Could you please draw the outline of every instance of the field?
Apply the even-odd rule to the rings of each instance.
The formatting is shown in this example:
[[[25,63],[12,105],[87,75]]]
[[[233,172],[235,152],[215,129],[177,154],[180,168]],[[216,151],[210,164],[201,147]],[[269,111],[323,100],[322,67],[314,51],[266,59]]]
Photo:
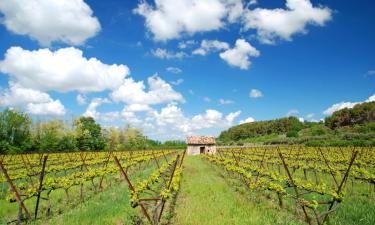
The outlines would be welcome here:
[[[87,152],[7,155],[0,156],[1,173],[0,178],[0,224],[30,223],[35,224],[174,224],[178,225],[219,224],[375,224],[375,153],[373,148],[325,148],[289,146],[277,147],[219,148],[215,154],[209,155],[187,156],[183,150],[155,150],[116,152]]]

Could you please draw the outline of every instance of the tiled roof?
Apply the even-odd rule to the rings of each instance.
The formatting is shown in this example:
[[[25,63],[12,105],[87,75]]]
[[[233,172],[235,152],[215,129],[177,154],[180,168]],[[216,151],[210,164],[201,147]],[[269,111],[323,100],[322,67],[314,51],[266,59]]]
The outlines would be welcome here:
[[[188,136],[187,139],[187,144],[215,144],[215,137],[211,136]]]

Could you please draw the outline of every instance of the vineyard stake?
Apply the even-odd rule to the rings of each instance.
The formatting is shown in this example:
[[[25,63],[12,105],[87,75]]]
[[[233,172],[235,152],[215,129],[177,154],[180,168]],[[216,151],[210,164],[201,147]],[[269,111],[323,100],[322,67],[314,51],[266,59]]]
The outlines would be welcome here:
[[[2,162],[0,162],[0,166],[6,179],[10,186],[12,190],[15,194],[16,199],[20,206],[25,212],[29,220],[30,218],[31,220],[31,216],[29,212],[23,202],[17,190],[7,172],[7,171]]]
[[[105,163],[104,168],[106,168],[110,159],[111,155],[112,155],[112,151],[110,151],[107,159]],[[99,185],[100,190],[103,191],[102,183],[104,178],[104,174],[103,174],[100,180]]]
[[[45,168],[48,157],[48,155],[44,156],[43,162],[42,169],[40,176],[40,181],[38,191],[37,201],[36,202],[35,215],[34,219],[37,219],[38,210],[40,198],[42,190],[44,176],[45,174]]]
[[[304,205],[300,203],[300,195],[296,186],[290,173],[283,156],[278,148],[279,154],[279,155],[283,163],[283,165],[292,184],[294,188],[296,195],[298,203],[299,203],[303,210],[306,220],[307,223],[311,225],[312,225],[311,220],[311,219],[308,215],[306,209]]]
[[[358,153],[358,151],[355,151],[353,154],[349,164],[348,169],[347,169],[345,174],[338,188],[338,191],[336,193],[339,195],[344,184],[347,179],[348,175],[349,177],[349,172],[351,168]],[[328,211],[332,210],[332,209],[334,205],[337,200],[333,200],[330,206],[329,205],[329,209]],[[328,217],[328,214],[326,214],[323,220],[323,225],[324,223]]]
[[[337,187],[339,186],[335,176],[333,173],[333,172],[329,164],[328,163],[328,162],[320,148],[318,148],[319,151],[323,158],[325,162],[325,164],[326,164],[330,171],[331,176],[332,176]]]
[[[121,164],[116,156],[114,156],[115,161],[119,168],[121,173],[127,182],[129,187],[131,190],[131,191],[135,192],[135,189],[131,182],[126,173],[121,165]],[[146,217],[150,223],[151,225],[152,223],[152,221],[149,215],[148,214],[146,209],[142,203],[139,203],[139,204],[141,207],[143,213]]]
[[[168,191],[170,188],[170,186],[172,182],[174,175],[175,171],[180,155],[178,154],[176,158],[176,160],[173,166],[173,168],[170,180],[169,179],[169,183],[167,187]],[[158,221],[159,223],[164,209],[165,203],[166,202],[164,198],[162,201],[162,206],[158,219]]]
[[[186,148],[183,154],[182,159],[181,159],[179,167],[181,167],[183,163],[185,155],[186,155]]]

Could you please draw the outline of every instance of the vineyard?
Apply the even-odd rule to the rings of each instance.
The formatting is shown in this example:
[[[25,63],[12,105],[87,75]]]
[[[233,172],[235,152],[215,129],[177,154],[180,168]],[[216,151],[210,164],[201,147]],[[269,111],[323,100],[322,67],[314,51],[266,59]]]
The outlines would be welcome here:
[[[126,182],[130,192],[130,201],[122,204],[129,204],[134,208],[140,206],[147,222],[155,224],[160,222],[167,200],[173,196],[178,190],[181,173],[181,168],[184,152],[175,150],[150,150],[148,151],[113,152],[89,152],[42,154],[26,154],[1,156],[0,163],[2,173],[0,177],[1,190],[0,195],[2,205],[8,204],[13,211],[2,207],[0,224],[13,223],[18,224],[32,220],[39,221],[61,213],[61,205],[66,204],[74,207],[84,202],[97,193],[102,192],[121,182]],[[134,174],[141,174],[147,176],[142,180]],[[128,191],[124,189],[122,194],[127,195]],[[137,182],[131,181],[132,178],[138,178]],[[16,210],[12,205],[17,205]]]
[[[217,154],[205,154],[198,156],[185,156],[184,150],[153,150],[118,152],[86,152],[6,155],[0,156],[1,173],[0,178],[0,224],[21,224],[33,221],[37,224],[62,224],[53,220],[55,216],[65,215],[76,208],[89,203],[102,194],[113,190],[113,208],[108,210],[117,210],[117,203],[120,207],[118,214],[123,216],[122,224],[194,224],[194,215],[199,208],[188,200],[200,194],[207,196],[201,198],[203,207],[210,204],[209,196],[226,196],[224,192],[214,191],[215,185],[209,186],[200,180],[188,190],[189,182],[194,182],[194,175],[201,174],[201,179],[209,179],[210,175],[221,178],[227,182],[222,184],[226,191],[231,192],[243,188],[241,204],[256,204],[250,199],[246,200],[248,196],[253,195],[267,203],[267,207],[286,215],[290,215],[293,221],[289,224],[346,224],[344,218],[339,218],[341,206],[353,204],[353,199],[366,198],[371,204],[375,197],[375,155],[374,148],[277,146],[279,147],[218,148]],[[371,219],[363,224],[373,223],[373,204],[363,216]],[[216,205],[218,209],[224,213],[226,206]],[[223,197],[223,202],[230,202],[232,197]],[[199,160],[197,165],[191,165],[194,159]],[[233,224],[249,224],[249,222],[239,222]],[[233,181],[239,186],[234,189]],[[221,224],[205,222],[202,224]],[[115,224],[107,221],[100,223]],[[198,164],[204,164],[201,170]],[[187,205],[194,205],[190,210]],[[188,216],[181,216],[185,211]],[[203,189],[207,186],[208,193]],[[186,174],[190,170],[193,174]],[[203,213],[206,217],[210,214]],[[198,185],[202,186],[198,191]],[[236,216],[232,212],[230,216]]]

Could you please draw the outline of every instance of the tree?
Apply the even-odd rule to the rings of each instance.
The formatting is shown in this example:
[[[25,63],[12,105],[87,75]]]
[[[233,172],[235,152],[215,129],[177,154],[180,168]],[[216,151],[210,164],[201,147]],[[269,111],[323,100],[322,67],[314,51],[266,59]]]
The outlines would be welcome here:
[[[28,115],[13,110],[7,109],[0,113],[0,153],[4,154],[5,153],[11,153],[27,151],[31,148],[31,137],[30,130],[31,120]]]
[[[366,102],[364,103],[355,105],[352,109],[345,108],[341,110],[334,112],[331,116],[326,118],[325,121],[325,125],[330,128],[334,129],[342,127],[352,127],[357,124],[365,124],[370,122],[373,121],[374,114],[375,108],[375,102]]]
[[[102,134],[101,130],[101,126],[95,122],[95,120],[91,117],[79,117],[75,122],[75,133],[77,144],[78,149],[84,151],[92,151],[103,150],[105,147],[105,140]]]
[[[112,127],[111,127],[108,132],[107,143],[107,147],[109,151],[115,151],[120,149],[121,148],[120,141],[120,133],[119,129]]]
[[[123,131],[121,134],[123,136],[119,139],[123,142],[120,144],[122,144],[125,149],[125,150],[142,149],[146,148],[146,139],[142,133],[139,129],[133,128],[129,126],[127,126]]]
[[[40,128],[40,141],[39,150],[46,152],[48,151],[53,152],[61,150],[59,144],[61,140],[64,135],[64,125],[62,121],[58,120],[51,120],[53,121],[49,121],[41,123]]]

